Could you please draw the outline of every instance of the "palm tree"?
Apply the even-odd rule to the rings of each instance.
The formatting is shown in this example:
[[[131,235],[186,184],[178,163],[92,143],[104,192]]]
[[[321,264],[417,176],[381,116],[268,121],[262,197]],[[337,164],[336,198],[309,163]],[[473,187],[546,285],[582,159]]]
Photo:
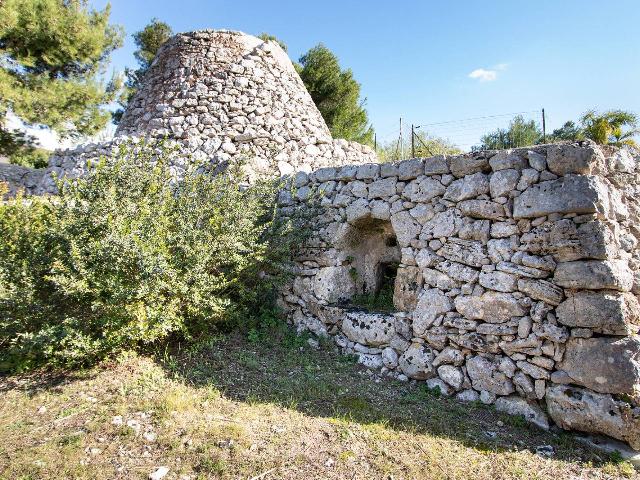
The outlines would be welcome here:
[[[621,110],[611,110],[600,114],[594,110],[589,110],[581,117],[581,121],[586,137],[591,139],[600,144],[610,144],[618,146],[625,145],[637,145],[632,137],[640,132],[638,128],[638,116],[633,113]],[[629,129],[625,131],[623,127],[628,127]]]

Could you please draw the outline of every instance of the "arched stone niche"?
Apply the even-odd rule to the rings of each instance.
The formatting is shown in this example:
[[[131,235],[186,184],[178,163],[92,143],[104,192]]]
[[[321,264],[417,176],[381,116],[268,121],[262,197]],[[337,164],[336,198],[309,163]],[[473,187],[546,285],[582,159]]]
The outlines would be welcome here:
[[[387,294],[389,289],[394,290],[398,267],[401,259],[401,251],[397,241],[395,233],[390,222],[383,220],[368,217],[360,219],[349,225],[338,246],[346,255],[346,264],[349,268],[349,273],[355,285],[355,296]]]

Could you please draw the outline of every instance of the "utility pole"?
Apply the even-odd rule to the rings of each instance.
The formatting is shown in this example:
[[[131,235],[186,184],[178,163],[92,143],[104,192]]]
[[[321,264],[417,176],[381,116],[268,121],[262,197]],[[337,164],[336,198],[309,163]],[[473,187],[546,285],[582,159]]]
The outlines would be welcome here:
[[[377,151],[377,133],[374,132],[374,151]]]
[[[414,126],[412,123],[411,128],[411,158],[415,158],[415,139]]]
[[[542,120],[543,138],[543,143],[546,143],[546,125],[545,110],[546,109],[542,108]]]
[[[400,116],[399,125],[400,123],[399,132],[399,151],[400,157],[399,155],[399,160],[402,160],[403,158],[403,147],[402,128],[402,119]]]

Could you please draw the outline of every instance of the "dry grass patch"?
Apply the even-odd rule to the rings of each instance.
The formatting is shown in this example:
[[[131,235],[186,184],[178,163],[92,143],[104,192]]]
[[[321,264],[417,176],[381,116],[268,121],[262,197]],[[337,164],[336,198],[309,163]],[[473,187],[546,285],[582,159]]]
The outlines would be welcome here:
[[[251,342],[239,334],[156,357],[129,356],[79,374],[39,374],[3,378],[0,387],[0,479],[121,478],[145,478],[163,464],[170,469],[166,479],[252,478],[273,479],[329,478],[334,479],[485,479],[640,478],[629,464],[587,449],[562,432],[543,432],[479,404],[466,405],[438,397],[422,387],[383,379],[338,354],[326,343],[317,351],[283,328],[270,335],[251,335]],[[534,453],[539,445],[552,445],[556,453],[549,458]]]

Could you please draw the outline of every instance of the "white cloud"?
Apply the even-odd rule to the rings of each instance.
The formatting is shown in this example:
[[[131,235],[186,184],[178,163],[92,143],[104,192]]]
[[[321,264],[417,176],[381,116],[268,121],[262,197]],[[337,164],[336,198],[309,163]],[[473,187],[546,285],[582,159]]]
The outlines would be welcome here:
[[[477,79],[482,82],[492,81],[496,80],[497,76],[497,70],[489,70],[481,68],[472,71],[468,76],[473,79]]]
[[[490,69],[481,68],[473,70],[468,76],[470,78],[479,80],[481,82],[485,82],[494,81],[497,79],[499,71],[503,71],[507,68],[508,64],[502,63],[497,65]]]

